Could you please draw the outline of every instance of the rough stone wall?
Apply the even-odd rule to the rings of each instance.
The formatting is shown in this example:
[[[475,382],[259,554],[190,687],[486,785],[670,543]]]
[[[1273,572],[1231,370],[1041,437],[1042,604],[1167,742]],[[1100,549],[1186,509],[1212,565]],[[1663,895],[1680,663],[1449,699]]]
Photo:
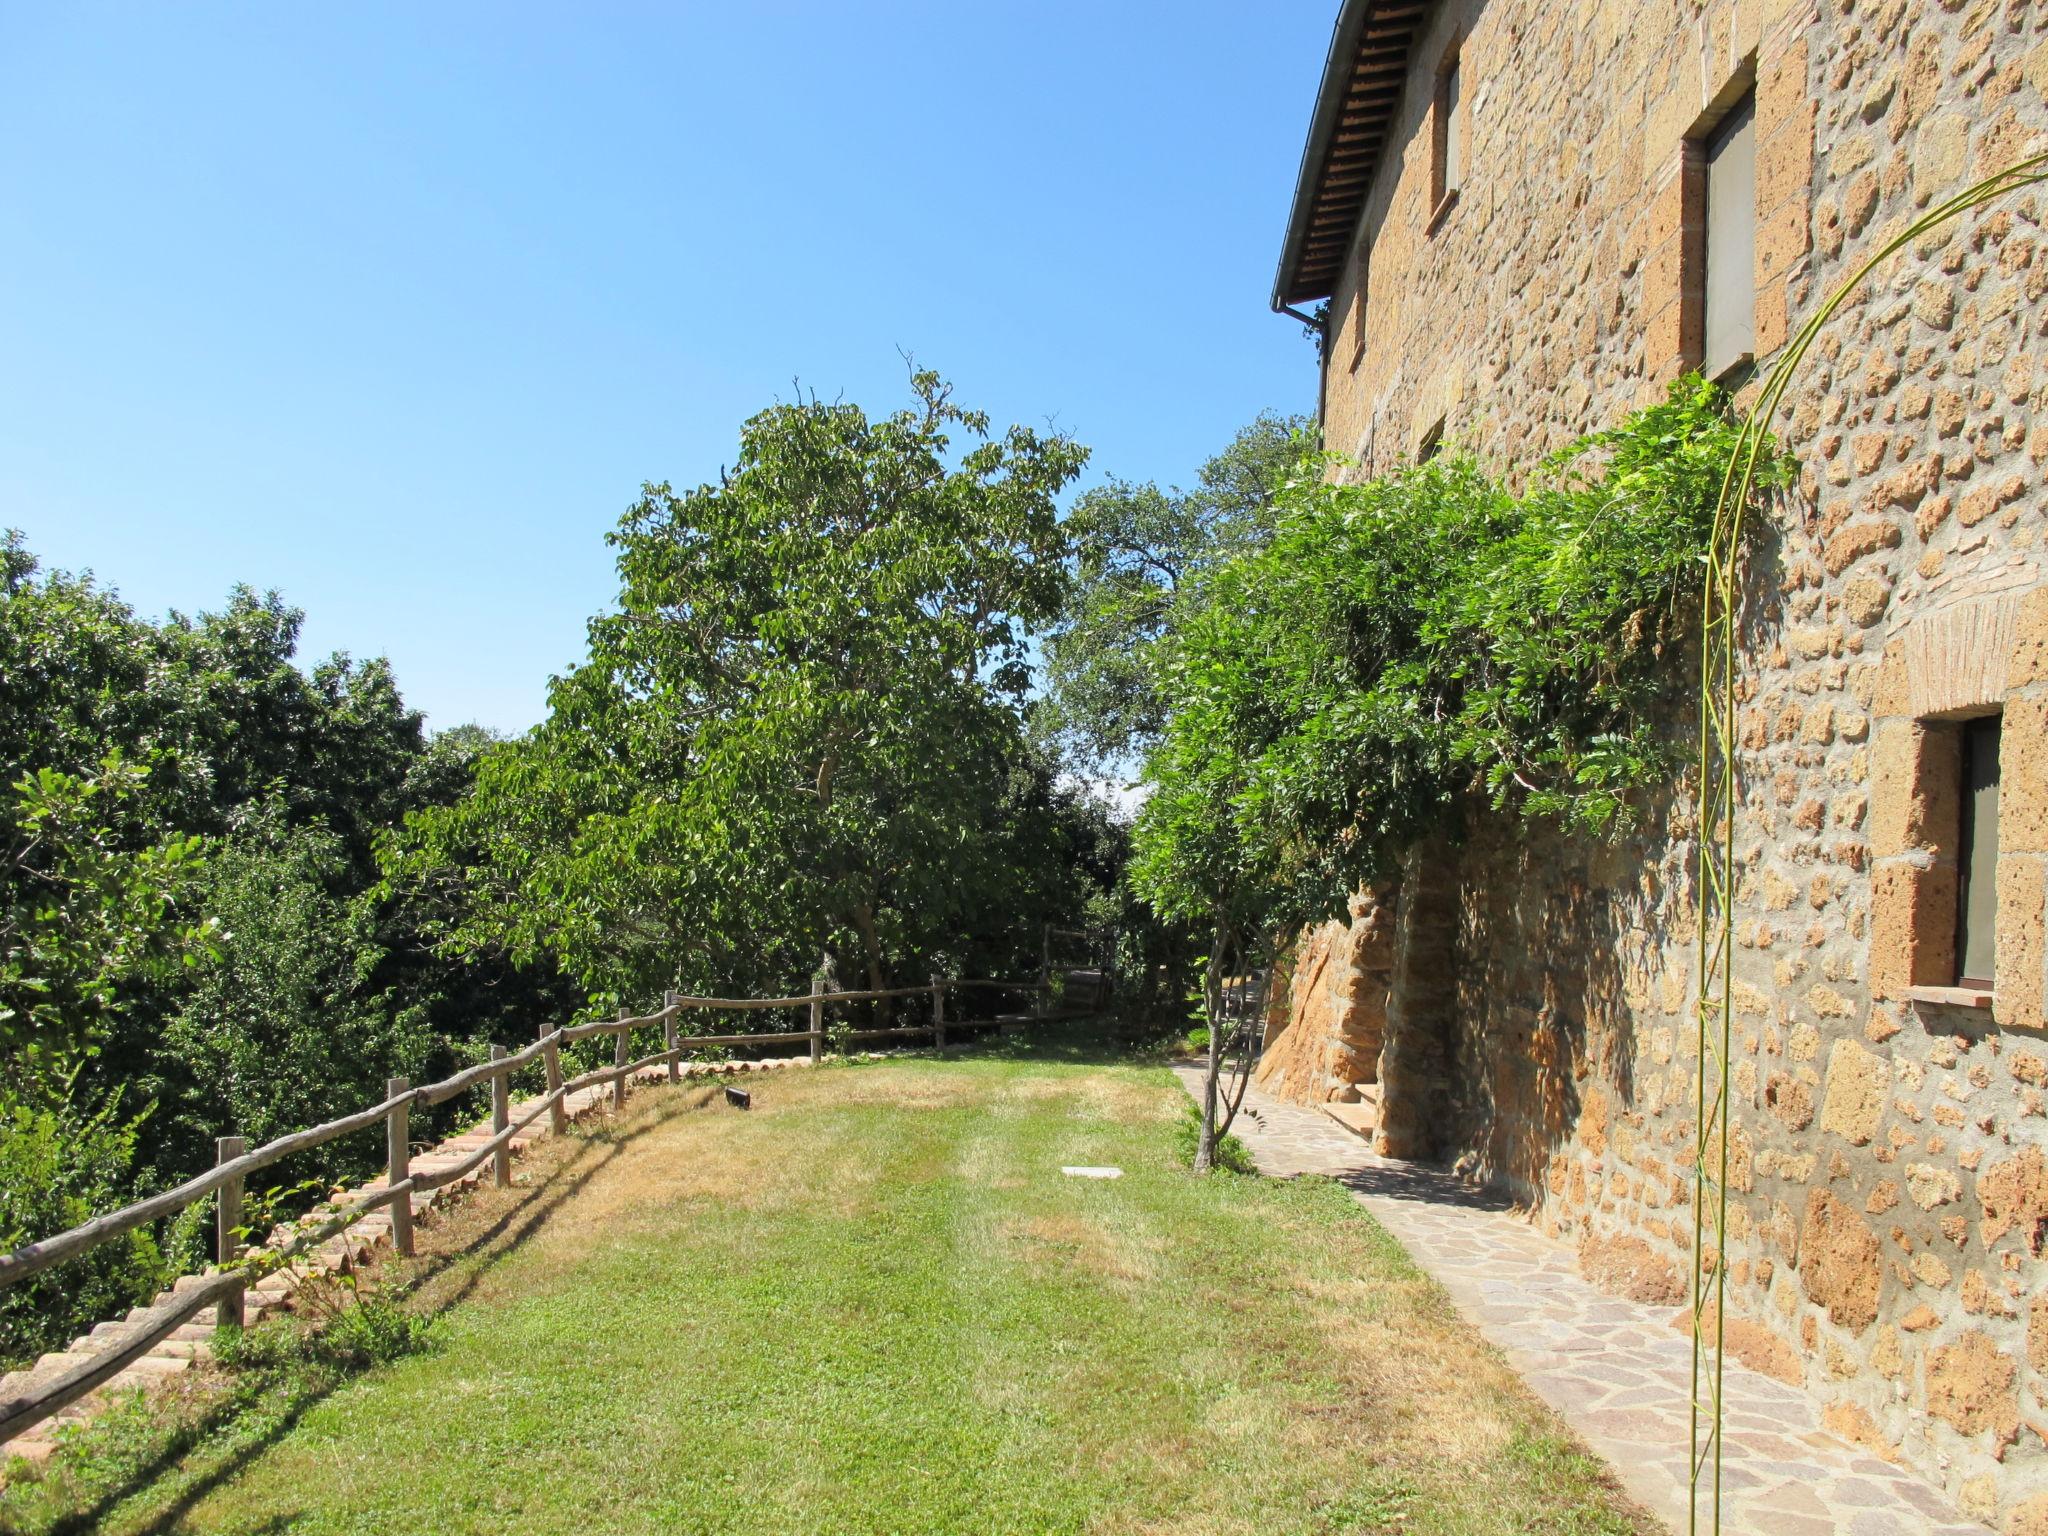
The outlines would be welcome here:
[[[1304,1105],[1359,1101],[1364,1086],[1376,1085],[1393,961],[1393,906],[1386,898],[1363,892],[1352,899],[1349,922],[1331,921],[1304,931],[1294,946],[1285,986],[1273,987],[1264,1049],[1254,1077],[1260,1087],[1275,1096]]]
[[[2041,1032],[2048,825],[2048,626],[2041,471],[2048,458],[2048,267],[2041,192],[2026,190],[1931,236],[1880,273],[1824,331],[1778,425],[1802,463],[1801,485],[1756,564],[1744,630],[1729,1344],[1755,1364],[1823,1395],[1836,1429],[1939,1480],[1968,1512],[2015,1531],[2048,1532],[2048,1043]],[[1336,295],[1325,395],[1326,439],[1367,473],[1409,461],[1432,427],[1508,470],[1651,397],[1686,363],[1684,140],[1754,68],[1758,146],[1758,351],[1767,355],[1887,235],[1969,180],[2048,145],[2048,7],[2008,0],[1718,0],[1450,0],[1423,35],[1363,232],[1371,241],[1364,347],[1354,369],[1352,276]],[[1682,1295],[1694,1092],[1692,826],[1680,786],[1629,845],[1594,849],[1482,816],[1430,868],[1456,887],[1446,934],[1455,997],[1408,996],[1397,965],[1382,1064],[1383,1116],[1448,1127],[1447,1145],[1402,1144],[1459,1158],[1528,1197],[1545,1227],[1580,1244],[1591,1272],[1639,1295]],[[1938,871],[1952,853],[1924,811],[1925,740],[1939,700],[2006,709],[1997,1004],[1978,1008],[1930,991],[1896,965],[1943,915]],[[1428,206],[1431,82],[1453,43],[1461,50],[1469,170],[1456,206]],[[2002,623],[2011,651],[1985,680],[1981,644],[1953,641]],[[2006,619],[1961,610],[1988,601],[2012,606]]]

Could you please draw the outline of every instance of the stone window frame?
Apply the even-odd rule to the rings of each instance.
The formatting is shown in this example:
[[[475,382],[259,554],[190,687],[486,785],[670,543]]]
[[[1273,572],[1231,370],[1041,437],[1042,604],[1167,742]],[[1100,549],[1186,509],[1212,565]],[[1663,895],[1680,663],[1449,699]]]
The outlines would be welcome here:
[[[1347,370],[1355,375],[1365,358],[1367,347],[1368,286],[1370,277],[1372,244],[1371,236],[1361,235],[1356,243],[1352,265],[1356,273],[1350,311],[1352,346]]]
[[[1757,65],[1754,53],[1740,60],[1702,110],[1687,125],[1677,149],[1675,176],[1678,227],[1674,252],[1677,317],[1675,374],[1703,368],[1706,348],[1709,147],[1728,117],[1746,102],[1750,104],[1755,131],[1761,132],[1761,123],[1756,121]],[[1757,326],[1752,314],[1752,349],[1746,357],[1730,361],[1719,373],[1724,377],[1754,363]]]
[[[1457,204],[1471,163],[1469,89],[1462,72],[1463,34],[1454,34],[1439,59],[1432,86],[1429,132],[1430,156],[1430,209],[1425,226],[1425,236],[1434,236]],[[1453,141],[1453,125],[1458,156],[1458,178],[1455,184],[1449,181],[1449,154]],[[1449,99],[1455,86],[1457,99],[1454,105]]]
[[[2048,1029],[2043,1000],[2048,991],[2043,919],[2048,917],[2048,586],[2022,593],[1993,593],[1919,616],[1887,644],[1880,667],[1871,739],[1870,851],[1872,866],[1869,978],[1873,998],[1904,1002],[1924,1010],[1958,1007],[1986,1010],[2001,1029]],[[1994,875],[1997,909],[1991,990],[1957,985],[1962,721],[1995,713],[2002,717],[1999,841]]]
[[[1755,183],[1756,208],[1754,360],[1768,359],[1789,337],[1790,287],[1804,269],[1810,248],[1814,126],[1817,106],[1808,82],[1808,55],[1800,13],[1794,12],[1760,38],[1731,39],[1729,62],[1711,73],[1712,87],[1687,70],[1645,110],[1645,157],[1651,172],[1640,279],[1644,353],[1641,402],[1662,399],[1666,385],[1701,362],[1704,340],[1704,298],[1699,260],[1690,253],[1703,244],[1704,164],[1698,146],[1741,97],[1754,91]]]

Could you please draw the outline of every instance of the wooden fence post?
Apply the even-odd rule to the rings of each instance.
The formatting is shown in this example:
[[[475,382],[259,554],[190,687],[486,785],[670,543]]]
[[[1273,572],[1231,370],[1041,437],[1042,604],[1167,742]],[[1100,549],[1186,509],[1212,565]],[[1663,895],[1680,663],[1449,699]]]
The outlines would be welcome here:
[[[668,1053],[667,1072],[668,1081],[672,1084],[680,1082],[680,1062],[678,1052],[678,1014],[679,994],[672,989],[664,993],[664,1007],[666,1014],[664,1025],[665,1048]]]
[[[491,1078],[492,1104],[492,1132],[495,1137],[510,1126],[510,1095],[509,1072],[503,1070]],[[508,1142],[497,1147],[493,1158],[495,1186],[501,1189],[511,1187],[511,1150]],[[492,1061],[500,1061],[508,1054],[502,1045],[494,1043],[491,1047]]]
[[[945,1022],[945,994],[943,980],[935,975],[931,979],[933,990],[933,1009],[935,1049],[943,1051],[946,1045]]]
[[[220,1265],[225,1269],[240,1256],[241,1240],[238,1229],[242,1226],[243,1180],[238,1177],[229,1180],[220,1187],[217,1206],[217,1252]],[[237,1285],[217,1303],[216,1326],[241,1328],[244,1324],[246,1285]],[[246,1139],[238,1136],[217,1137],[216,1165],[226,1164],[247,1151]]]
[[[401,1099],[387,1114],[387,1182],[394,1186],[409,1179],[409,1101]],[[414,1247],[411,1201],[408,1192],[391,1201],[388,1208],[394,1252],[401,1257],[412,1257]],[[404,1077],[394,1077],[387,1081],[387,1098],[398,1098],[408,1092],[410,1082]]]
[[[563,1082],[558,1041],[552,1041],[543,1047],[542,1051],[546,1077],[546,1092],[552,1096],[561,1089]],[[552,1108],[550,1118],[552,1132],[558,1136],[566,1133],[568,1126],[567,1105],[560,1099],[556,1099]],[[541,1038],[545,1039],[555,1031],[544,1022],[540,1027]]]
[[[625,1104],[626,1094],[626,1075],[624,1069],[630,1059],[629,1050],[628,1030],[620,1028],[615,1033],[613,1092],[613,1107],[615,1112],[622,1112]],[[630,1011],[622,1005],[619,1010],[619,1018],[621,1022],[631,1017]]]
[[[810,1005],[810,1028],[809,1047],[811,1064],[815,1066],[821,1064],[824,1045],[824,1005],[821,999],[825,989],[825,976],[821,973],[814,973],[812,980],[812,999]]]

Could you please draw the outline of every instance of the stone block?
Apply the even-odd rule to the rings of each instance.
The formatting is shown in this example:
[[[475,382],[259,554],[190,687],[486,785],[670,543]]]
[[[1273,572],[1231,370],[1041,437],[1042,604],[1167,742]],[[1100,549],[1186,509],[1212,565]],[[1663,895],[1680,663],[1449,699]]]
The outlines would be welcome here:
[[[1760,221],[1791,200],[1806,205],[1813,169],[1813,118],[1810,104],[1802,102],[1789,118],[1774,126],[1765,122],[1759,110],[1756,168],[1756,204]]]
[[[1688,278],[1695,275],[1688,273],[1685,258],[1685,241],[1674,238],[1660,241],[1649,249],[1644,258],[1642,270],[1642,306],[1645,314],[1660,315],[1669,309],[1697,299],[1697,293],[1688,293]],[[1697,289],[1696,278],[1692,286]]]
[[[1830,575],[1838,575],[1857,561],[1884,550],[1898,547],[1903,539],[1898,526],[1888,520],[1866,518],[1847,523],[1828,538],[1823,550],[1823,561]]]
[[[1998,824],[1998,841],[2001,860],[2007,852],[2048,853],[2048,696],[2015,696],[2006,700],[1999,752],[2001,772]]]
[[[1960,835],[1961,732],[1952,726],[1934,725],[1915,727],[1915,751],[1906,790],[1903,833],[1908,846],[1927,851],[1939,860],[1954,859]]]
[[[2008,687],[2019,688],[2048,681],[2048,587],[2039,587],[2027,593],[2017,604],[2013,625],[2013,638],[2007,677]]]
[[[1912,985],[1945,986],[1954,982],[1957,876],[1953,866],[1920,867],[1901,859],[1878,865],[1872,873],[1869,983],[1873,997],[1887,999],[1901,998]]]
[[[1789,339],[1790,321],[1786,281],[1782,276],[1769,280],[1760,286],[1756,296],[1754,318],[1754,354],[1759,359],[1768,358]]]
[[[1644,152],[1646,163],[1658,165],[1674,160],[1683,152],[1687,138],[1706,106],[1695,74],[1681,70],[1675,84],[1653,98],[1647,110],[1644,127]]]
[[[1759,58],[1755,91],[1756,128],[1759,144],[1768,141],[1787,125],[1811,120],[1813,104],[1808,88],[1808,51],[1804,37],[1795,33],[1784,45]]]
[[[1872,704],[1873,711],[1879,718],[1910,714],[1908,687],[1905,673],[1904,640],[1895,638],[1886,644],[1879,667]]]
[[[1646,383],[1648,387],[1643,404],[1654,403],[1662,398],[1664,385],[1686,371],[1699,348],[1699,326],[1688,306],[1676,302],[1666,305],[1645,322],[1644,333]]]
[[[1581,1242],[1578,1253],[1580,1268],[1589,1280],[1606,1291],[1646,1305],[1675,1306],[1687,1300],[1687,1285],[1677,1266],[1640,1238],[1627,1235],[1599,1236],[1589,1232]]]
[[[1859,1146],[1873,1141],[1882,1123],[1891,1077],[1888,1061],[1846,1037],[1837,1039],[1830,1049],[1823,1106],[1820,1120],[1821,1128]]]
[[[1871,794],[1868,829],[1869,853],[1875,859],[1887,859],[1905,853],[1915,845],[1909,833],[1913,784],[1918,768],[1926,727],[1907,718],[1880,718],[1872,729],[1870,747]]]
[[[1792,269],[1802,261],[1811,247],[1809,203],[1804,199],[1793,199],[1781,204],[1769,214],[1759,219],[1756,235],[1756,275],[1759,288]]]
[[[1994,1012],[2001,1027],[2038,1029],[2044,1026],[2044,905],[2048,905],[2048,865],[2040,855],[2000,851],[1996,869],[1997,912],[1995,934]]]
[[[1799,1276],[1807,1297],[1827,1310],[1830,1321],[1852,1333],[1860,1333],[1876,1321],[1881,1274],[1877,1239],[1860,1215],[1825,1189],[1811,1189],[1808,1195],[1799,1241]]]
[[[1964,1436],[1988,1432],[2005,1439],[2018,1427],[2018,1405],[2012,1388],[2016,1371],[2012,1360],[1982,1330],[1970,1330],[1952,1345],[1931,1350],[1926,1371],[1926,1404],[1928,1413],[1947,1422]]]
[[[1984,1168],[1977,1178],[1976,1194],[1981,1208],[1980,1236],[1988,1248],[2012,1232],[2018,1231],[2031,1250],[2038,1252],[2044,1232],[2048,1232],[2048,1160],[2039,1146],[2028,1145],[2012,1157]]]

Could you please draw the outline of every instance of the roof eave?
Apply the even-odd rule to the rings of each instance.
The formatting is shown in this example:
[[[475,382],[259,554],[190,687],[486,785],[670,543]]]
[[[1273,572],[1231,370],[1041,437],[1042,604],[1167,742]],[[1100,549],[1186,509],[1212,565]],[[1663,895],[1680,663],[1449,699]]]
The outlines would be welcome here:
[[[1361,44],[1375,19],[1386,24],[1387,41],[1374,44],[1377,49],[1399,48],[1404,54],[1411,39],[1406,35],[1429,7],[1425,0],[1344,0],[1335,25],[1299,169],[1272,297],[1272,307],[1278,312],[1300,303],[1329,297],[1336,284],[1319,277],[1302,278],[1301,268],[1332,158],[1332,151],[1360,63]],[[1388,102],[1388,117],[1396,103]]]

